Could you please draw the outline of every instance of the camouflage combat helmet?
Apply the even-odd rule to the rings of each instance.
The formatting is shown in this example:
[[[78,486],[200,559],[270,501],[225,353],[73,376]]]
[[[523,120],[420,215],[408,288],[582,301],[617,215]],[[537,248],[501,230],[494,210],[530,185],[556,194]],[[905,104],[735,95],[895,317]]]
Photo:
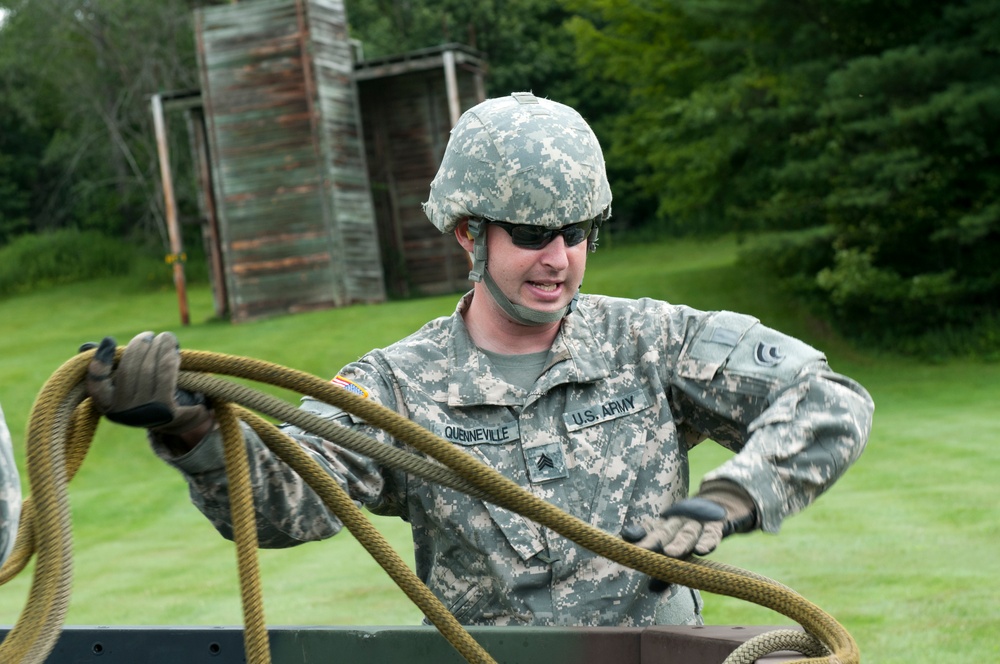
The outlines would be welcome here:
[[[578,112],[567,106],[522,91],[506,97],[487,100],[466,111],[453,129],[439,169],[431,184],[429,199],[423,206],[425,214],[442,233],[450,233],[461,220],[470,218],[470,231],[474,238],[473,265],[469,278],[474,281],[483,280],[498,303],[510,315],[524,324],[541,324],[561,319],[569,311],[541,312],[511,303],[487,272],[485,233],[481,233],[482,222],[499,221],[556,228],[594,218],[595,229],[588,241],[591,249],[595,246],[598,226],[610,215],[611,194],[601,148],[592,130]]]

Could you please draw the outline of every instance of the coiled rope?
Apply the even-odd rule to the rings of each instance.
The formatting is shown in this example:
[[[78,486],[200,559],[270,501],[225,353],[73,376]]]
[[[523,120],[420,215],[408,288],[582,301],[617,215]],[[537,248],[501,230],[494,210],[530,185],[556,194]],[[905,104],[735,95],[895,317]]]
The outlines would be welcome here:
[[[181,351],[181,386],[210,396],[223,436],[244,614],[246,660],[254,664],[268,664],[270,657],[256,556],[257,540],[248,466],[238,420],[248,423],[275,454],[297,472],[467,661],[486,664],[494,661],[418,578],[354,504],[347,494],[293,439],[242,406],[295,425],[379,461],[457,489],[520,514],[609,559],[662,580],[748,601],[774,610],[802,625],[806,633],[780,638],[780,649],[792,649],[810,656],[793,664],[857,664],[861,659],[854,639],[836,620],[794,591],[767,578],[710,560],[676,560],[629,544],[559,510],[425,429],[394,412],[311,375],[252,358],[189,350]],[[71,534],[67,486],[85,457],[99,420],[82,386],[93,350],[73,356],[49,378],[37,397],[31,413],[26,442],[26,455],[31,494],[25,501],[14,550],[0,572],[0,585],[15,577],[36,554],[35,571],[26,607],[0,647],[0,662],[41,664],[55,645],[66,616],[72,575]],[[259,382],[313,397],[340,408],[389,433],[427,458],[401,450],[303,411],[279,399],[212,374]],[[756,642],[756,657],[766,654]]]

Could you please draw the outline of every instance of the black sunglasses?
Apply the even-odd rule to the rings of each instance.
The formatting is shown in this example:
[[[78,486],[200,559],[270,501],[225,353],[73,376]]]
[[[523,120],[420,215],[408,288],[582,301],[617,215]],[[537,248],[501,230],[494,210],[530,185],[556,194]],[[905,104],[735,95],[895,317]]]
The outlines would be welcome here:
[[[547,228],[535,225],[517,224],[501,221],[489,221],[487,222],[505,230],[511,237],[514,245],[523,248],[535,250],[542,249],[558,235],[562,235],[568,248],[577,245],[589,237],[594,229],[595,220],[594,218],[557,228]]]

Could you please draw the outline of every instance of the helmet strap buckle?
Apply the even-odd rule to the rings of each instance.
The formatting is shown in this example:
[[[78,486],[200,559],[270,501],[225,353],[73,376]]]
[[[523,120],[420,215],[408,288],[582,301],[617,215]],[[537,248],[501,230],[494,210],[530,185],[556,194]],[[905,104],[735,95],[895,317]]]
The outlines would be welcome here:
[[[478,282],[482,280],[482,276],[486,269],[487,252],[486,237],[486,233],[484,228],[485,220],[481,218],[476,217],[468,219],[468,231],[473,240],[473,244],[472,259],[473,263],[467,279],[473,282]]]

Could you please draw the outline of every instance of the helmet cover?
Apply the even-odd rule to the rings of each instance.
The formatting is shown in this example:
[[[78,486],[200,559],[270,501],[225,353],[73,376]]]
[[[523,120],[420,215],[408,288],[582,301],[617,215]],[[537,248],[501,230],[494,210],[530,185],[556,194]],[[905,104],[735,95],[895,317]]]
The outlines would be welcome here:
[[[469,217],[554,228],[596,217],[604,220],[610,213],[611,195],[602,150],[591,128],[577,111],[565,105],[522,92],[505,97],[487,100],[466,111],[453,129],[439,169],[431,184],[429,199],[423,206],[425,214],[442,233],[451,232],[460,220]]]

